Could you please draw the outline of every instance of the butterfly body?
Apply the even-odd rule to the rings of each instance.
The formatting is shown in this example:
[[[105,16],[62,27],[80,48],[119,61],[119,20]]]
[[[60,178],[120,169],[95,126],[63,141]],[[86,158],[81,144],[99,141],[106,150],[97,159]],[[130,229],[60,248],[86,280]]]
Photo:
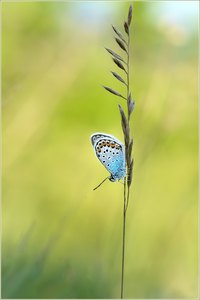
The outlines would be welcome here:
[[[105,167],[110,173],[110,175],[109,180],[113,182],[117,180],[119,180],[125,177],[126,175],[125,151],[124,146],[120,141],[113,136],[108,134],[102,133],[96,133],[91,136],[91,142],[93,146],[96,155],[99,160]]]

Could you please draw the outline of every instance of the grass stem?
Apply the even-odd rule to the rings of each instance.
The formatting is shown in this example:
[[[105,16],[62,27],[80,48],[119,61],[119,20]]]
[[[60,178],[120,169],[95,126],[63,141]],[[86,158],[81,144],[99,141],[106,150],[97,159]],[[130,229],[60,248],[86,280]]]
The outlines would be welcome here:
[[[124,179],[124,195],[123,212],[123,224],[122,241],[122,264],[121,281],[121,299],[123,299],[124,285],[124,275],[125,259],[125,243],[126,227],[126,196],[127,198],[126,191],[126,185],[127,187],[126,176]]]
[[[124,291],[124,279],[125,259],[125,253],[126,233],[126,216],[129,200],[130,190],[130,186],[128,182],[129,180],[129,171],[128,169],[128,174],[124,179],[124,189],[123,218],[123,226],[122,245],[122,262],[121,281],[121,299],[123,299]],[[127,112],[128,118],[127,123],[128,121],[128,127],[127,125],[128,130],[127,134],[128,136],[128,140],[130,140],[130,118],[129,109],[128,104],[129,106],[128,99],[130,91],[129,82],[130,82],[129,63],[130,57],[129,52],[130,54],[130,31],[128,35],[127,50],[127,73],[126,71],[127,77],[127,82],[126,86],[127,92]],[[128,146],[125,142],[125,151],[127,152],[129,151]],[[127,163],[127,168],[129,168],[129,166]]]

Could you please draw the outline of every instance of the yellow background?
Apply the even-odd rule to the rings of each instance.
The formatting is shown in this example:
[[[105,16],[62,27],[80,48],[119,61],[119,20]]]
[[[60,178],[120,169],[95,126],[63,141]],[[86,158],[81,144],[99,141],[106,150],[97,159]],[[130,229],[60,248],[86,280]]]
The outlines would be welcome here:
[[[127,16],[128,2],[89,2],[24,2],[2,4],[2,47],[3,175],[3,190],[2,297],[7,298],[118,298],[120,294],[123,187],[120,183],[107,182],[96,191],[91,191],[108,173],[95,157],[89,138],[92,133],[99,131],[111,134],[123,140],[117,103],[125,104],[120,99],[102,89],[102,83],[124,93],[124,87],[110,74],[110,69],[122,75],[103,48],[108,47],[123,55],[114,41],[111,23],[123,31],[123,22]],[[127,221],[125,276],[125,298],[191,298],[197,296],[197,51],[197,3],[188,1],[172,1],[167,4],[155,1],[134,3],[131,31],[131,86],[136,105],[131,122],[134,139],[134,172]]]

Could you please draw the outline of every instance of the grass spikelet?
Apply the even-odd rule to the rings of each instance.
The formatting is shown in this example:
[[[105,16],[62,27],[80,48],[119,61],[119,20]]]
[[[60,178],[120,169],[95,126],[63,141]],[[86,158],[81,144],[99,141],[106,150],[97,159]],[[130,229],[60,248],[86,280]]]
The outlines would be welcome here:
[[[124,22],[124,28],[125,32],[129,35],[129,27],[127,22]]]
[[[127,44],[127,43],[124,36],[122,34],[116,27],[112,25],[112,27],[114,31],[122,41],[126,44]]]
[[[112,71],[111,72],[115,78],[119,79],[118,80],[126,85],[126,83],[123,78],[116,73]]]
[[[122,49],[126,52],[127,52],[127,50],[124,44],[120,39],[116,37],[115,39],[117,43],[120,47]]]
[[[114,63],[121,69],[125,71],[126,74],[127,72],[124,66],[123,65],[118,59],[114,58],[113,59]]]
[[[132,5],[130,5],[128,13],[128,26],[130,26],[132,18]]]
[[[124,59],[119,55],[112,50],[108,48],[105,48],[112,56],[121,61],[125,63]]]
[[[108,86],[104,86],[102,87],[111,93],[122,98],[127,99],[125,97],[116,91],[111,88],[107,87]]]

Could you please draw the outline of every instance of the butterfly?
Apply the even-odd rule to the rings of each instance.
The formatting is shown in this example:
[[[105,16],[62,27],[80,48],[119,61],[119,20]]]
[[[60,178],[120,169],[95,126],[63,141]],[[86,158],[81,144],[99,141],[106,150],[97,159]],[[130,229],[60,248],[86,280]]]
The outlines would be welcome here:
[[[118,140],[118,139],[111,135],[104,133],[95,133],[91,135],[91,142],[97,157],[100,161],[110,173],[110,176],[105,179],[104,180],[101,184],[96,187],[95,189],[101,185],[106,179],[108,179],[112,182],[114,182],[123,178],[126,176],[126,169],[125,152],[125,148],[121,141]]]

